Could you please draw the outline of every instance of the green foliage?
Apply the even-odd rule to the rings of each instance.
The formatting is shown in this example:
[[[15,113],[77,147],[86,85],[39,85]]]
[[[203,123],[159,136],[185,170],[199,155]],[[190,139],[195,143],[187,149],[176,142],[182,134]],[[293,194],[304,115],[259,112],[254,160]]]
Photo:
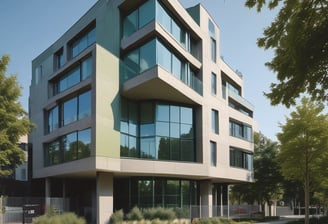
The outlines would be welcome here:
[[[177,207],[175,208],[174,209],[174,210],[176,218],[180,219],[185,218],[189,218],[190,216],[190,209],[188,207],[182,208]]]
[[[253,183],[234,185],[231,191],[232,195],[232,199],[239,204],[243,202],[247,202],[248,204],[252,204],[256,201],[261,204],[267,203],[270,204],[272,200],[279,199],[282,194],[282,185],[283,179],[280,172],[280,168],[276,158],[278,154],[278,144],[275,142],[273,142],[259,133],[254,133],[254,172],[255,182]]]
[[[72,213],[64,213],[60,215],[56,215],[46,214],[37,218],[34,221],[33,219],[33,224],[86,224],[86,221],[82,218],[76,216],[76,214]]]
[[[4,55],[0,60],[0,176],[6,176],[10,175],[16,167],[24,162],[24,155],[23,151],[19,148],[18,143],[20,137],[25,135],[29,133],[33,127],[28,119],[27,114],[22,107],[18,100],[21,94],[20,90],[20,86],[18,85],[16,76],[6,76],[6,69],[10,59],[8,55]]]
[[[286,124],[281,126],[282,130],[277,136],[281,143],[281,149],[278,158],[279,162],[281,165],[282,173],[287,179],[304,182],[306,172],[310,171],[310,182],[314,184],[310,188],[315,187],[325,179],[325,168],[327,168],[328,150],[328,116],[322,113],[324,106],[320,103],[316,104],[305,98],[302,98],[302,105],[296,107],[296,111],[292,112],[289,118],[286,119]]]
[[[172,220],[176,218],[175,212],[171,209],[158,207],[156,208],[151,208],[143,210],[143,214],[145,219],[148,220],[153,220],[157,219],[162,220]]]
[[[328,167],[327,163],[328,157],[328,116],[322,113],[324,106],[323,104],[311,102],[309,99],[303,98],[302,101],[302,105],[296,107],[296,111],[292,112],[284,125],[281,126],[282,130],[277,136],[281,144],[278,159],[283,176],[287,179],[302,182],[304,187],[305,209],[305,223],[308,223],[309,218],[309,214],[308,210],[310,201],[310,192],[320,189],[327,180],[327,175]]]
[[[271,83],[271,92],[265,94],[271,101],[274,106],[281,103],[288,107],[295,104],[295,100],[304,92],[308,93],[313,100],[328,101],[328,75],[327,71],[328,67],[328,16],[328,0],[322,0],[311,1],[301,0],[297,1],[281,0],[246,0],[246,7],[256,7],[259,12],[268,2],[268,8],[274,8],[281,2],[281,7],[279,12],[274,21],[264,31],[264,36],[258,39],[258,46],[267,49],[272,48],[275,54],[272,60],[266,64],[270,69],[276,73],[278,83]]]
[[[245,221],[239,222],[229,219],[210,218],[203,218],[199,219],[196,219],[192,221],[192,224],[251,224],[252,222]]]
[[[124,214],[122,209],[121,209],[117,211],[116,211],[111,215],[109,223],[111,224],[122,223],[124,218]]]
[[[128,213],[126,217],[127,217],[127,220],[137,220],[139,221],[143,219],[143,215],[139,208],[137,207],[133,207],[129,213]]]

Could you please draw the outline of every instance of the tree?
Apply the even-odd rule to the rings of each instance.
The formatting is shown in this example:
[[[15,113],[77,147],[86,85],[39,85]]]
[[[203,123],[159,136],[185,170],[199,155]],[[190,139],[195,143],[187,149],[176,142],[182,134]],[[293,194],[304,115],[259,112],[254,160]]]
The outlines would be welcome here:
[[[283,178],[280,172],[279,165],[276,160],[278,153],[278,146],[277,142],[274,142],[262,135],[258,137],[260,138],[258,142],[254,142],[255,146],[254,163],[254,174],[256,182],[256,188],[259,195],[262,203],[266,202],[270,208],[272,204],[273,202],[281,198],[283,192],[282,187]],[[271,209],[268,210],[271,212]]]
[[[255,132],[254,137],[254,172],[255,182],[246,184],[236,185],[232,188],[232,192],[237,200],[244,201],[248,203],[253,203],[255,199],[261,205],[263,210],[265,202],[271,207],[273,201],[279,199],[282,194],[282,185],[283,179],[280,172],[279,166],[276,160],[278,153],[278,146],[277,142],[273,142],[261,134]]]
[[[322,113],[324,107],[322,103],[315,103],[306,98],[302,98],[302,105],[296,107],[296,110],[290,114],[290,118],[286,118],[286,123],[281,126],[283,132],[276,134],[281,144],[278,158],[283,176],[287,179],[302,182],[304,186],[305,210],[305,223],[309,224],[309,212],[310,192],[313,192],[323,181],[327,171],[328,147],[328,116]]]
[[[312,100],[317,100],[324,101],[328,100],[328,24],[328,0],[297,0],[293,1],[287,0],[268,0],[268,7],[272,9],[278,6],[280,1],[284,3],[274,21],[264,31],[264,36],[258,39],[257,46],[267,49],[272,48],[275,54],[272,60],[266,64],[272,71],[276,72],[278,83],[271,83],[271,92],[264,94],[271,100],[271,104],[274,105],[281,103],[288,107],[295,104],[295,100],[299,97],[301,93],[308,93]],[[266,4],[266,0],[246,0],[245,6],[250,7],[257,7],[257,11],[261,11],[262,7]]]
[[[29,133],[33,126],[27,118],[27,114],[24,110],[21,105],[18,101],[19,96],[21,95],[20,88],[17,83],[17,79],[16,76],[12,76],[6,77],[5,72],[10,59],[8,55],[3,55],[0,61],[0,176],[7,176],[11,174],[16,167],[24,162],[24,155],[23,151],[19,148],[18,143],[20,137]]]

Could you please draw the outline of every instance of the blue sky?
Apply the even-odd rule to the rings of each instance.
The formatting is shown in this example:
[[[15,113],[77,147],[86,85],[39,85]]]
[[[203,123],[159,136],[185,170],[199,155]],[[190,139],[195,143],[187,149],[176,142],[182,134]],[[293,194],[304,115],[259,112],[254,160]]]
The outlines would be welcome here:
[[[285,117],[291,112],[282,106],[278,106],[272,107],[269,100],[262,93],[269,91],[270,82],[275,82],[275,75],[265,67],[264,63],[271,60],[273,53],[272,51],[265,51],[257,47],[256,42],[257,38],[261,36],[265,27],[271,24],[278,10],[273,11],[265,10],[259,13],[254,9],[249,9],[244,6],[244,0],[179,0],[186,7],[195,5],[200,2],[212,16],[216,23],[220,28],[220,54],[224,59],[233,69],[242,72],[244,81],[244,97],[250,101],[255,107],[254,116],[258,123],[260,131],[272,140],[276,140],[276,133],[280,131],[279,123],[285,123]],[[17,74],[19,83],[22,87],[22,96],[20,100],[24,108],[28,111],[28,100],[29,88],[31,77],[31,61],[54,42],[88,10],[97,0],[31,0],[27,1],[17,0],[0,0],[0,25],[1,29],[0,40],[0,55],[8,54],[12,57],[6,74]]]

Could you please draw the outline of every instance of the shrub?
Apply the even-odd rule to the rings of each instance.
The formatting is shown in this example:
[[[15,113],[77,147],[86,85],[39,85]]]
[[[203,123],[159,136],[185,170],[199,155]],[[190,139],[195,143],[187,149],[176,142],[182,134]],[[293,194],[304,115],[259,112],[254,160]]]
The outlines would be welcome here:
[[[130,212],[127,215],[127,219],[131,221],[134,220],[135,220],[139,221],[143,219],[143,215],[139,208],[137,207],[133,207],[135,208],[132,208]]]
[[[124,218],[124,214],[122,209],[121,209],[117,211],[116,211],[111,215],[109,223],[111,224],[122,223]]]
[[[188,218],[189,220],[190,216],[190,212],[189,208],[181,208],[177,207],[175,208],[174,209],[174,213],[175,211],[176,218],[180,219],[184,218]]]
[[[151,219],[151,224],[163,224],[163,222],[161,220],[157,219],[153,219],[152,221]]]
[[[85,219],[78,217],[76,214],[72,213],[68,212],[70,213],[64,213],[61,215],[52,215],[46,214],[37,218],[34,221],[33,219],[33,224],[86,224],[86,223]]]
[[[175,211],[174,213],[173,209],[170,209],[158,207],[159,208],[151,208],[143,210],[144,218],[148,220],[153,220],[157,219],[162,220],[172,220],[176,218]]]
[[[200,218],[202,219],[197,219],[193,220],[192,224],[251,224],[251,222],[238,222],[228,219],[211,218]]]

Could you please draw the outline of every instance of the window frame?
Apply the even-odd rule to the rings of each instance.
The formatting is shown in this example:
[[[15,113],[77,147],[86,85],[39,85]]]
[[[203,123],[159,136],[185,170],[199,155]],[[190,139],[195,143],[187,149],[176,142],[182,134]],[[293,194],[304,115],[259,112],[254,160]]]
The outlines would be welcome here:
[[[212,133],[217,134],[219,134],[219,111],[215,109],[211,109],[211,123]]]
[[[215,95],[216,97],[217,93],[217,76],[213,71],[211,74],[211,91],[212,95]]]
[[[210,141],[210,148],[211,162],[211,166],[216,167],[217,165],[217,143],[214,141]]]

